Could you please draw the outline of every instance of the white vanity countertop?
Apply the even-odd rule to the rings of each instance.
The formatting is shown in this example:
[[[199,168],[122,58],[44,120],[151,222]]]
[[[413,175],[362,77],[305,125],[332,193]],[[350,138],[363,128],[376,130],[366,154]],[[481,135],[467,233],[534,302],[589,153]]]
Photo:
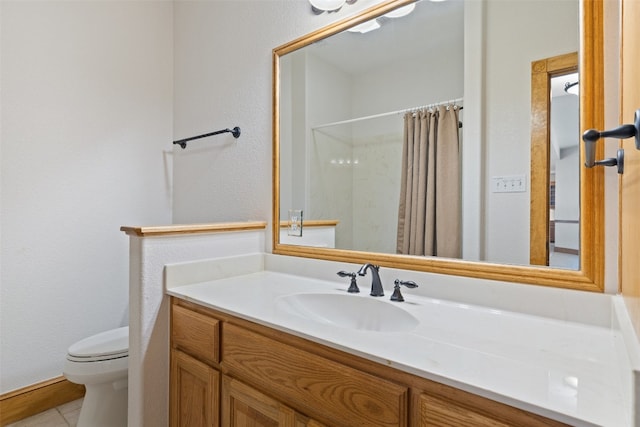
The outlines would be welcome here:
[[[376,299],[403,309],[419,320],[418,326],[406,332],[385,332],[356,330],[305,319],[282,309],[280,304],[282,296],[303,293],[319,293],[342,294],[350,298],[375,298],[368,295],[368,286],[361,285],[361,294],[347,294],[345,284],[267,271],[171,288],[167,294],[271,327],[377,362],[573,425],[626,426],[630,424],[619,359],[620,334],[614,329],[464,304],[418,296],[403,288],[404,303],[389,302],[390,290],[385,289],[386,296]]]

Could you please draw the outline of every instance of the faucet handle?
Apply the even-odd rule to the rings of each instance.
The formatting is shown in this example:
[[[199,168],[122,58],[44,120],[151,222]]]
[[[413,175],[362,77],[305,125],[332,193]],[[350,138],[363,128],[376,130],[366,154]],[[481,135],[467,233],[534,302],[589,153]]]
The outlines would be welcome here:
[[[395,287],[399,287],[400,284],[409,288],[416,288],[419,286],[413,281],[402,281],[398,279],[397,278],[394,282]]]
[[[398,279],[397,278],[394,282],[394,289],[393,293],[391,297],[391,301],[403,302],[405,300],[404,299],[400,291],[400,287],[401,285],[405,286],[409,288],[415,288],[419,286],[413,281],[402,281]]]
[[[350,277],[351,279],[350,285],[347,291],[349,293],[359,293],[360,291],[357,285],[356,280],[356,273],[352,272],[340,271],[336,274],[341,277]]]

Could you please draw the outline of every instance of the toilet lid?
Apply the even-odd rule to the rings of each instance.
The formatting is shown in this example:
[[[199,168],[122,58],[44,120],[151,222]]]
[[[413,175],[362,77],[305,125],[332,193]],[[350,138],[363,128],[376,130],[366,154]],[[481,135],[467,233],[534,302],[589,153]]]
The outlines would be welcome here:
[[[89,360],[123,357],[128,355],[129,337],[129,326],[111,330],[94,335],[77,342],[69,347],[68,351],[68,355],[74,358],[85,358]]]

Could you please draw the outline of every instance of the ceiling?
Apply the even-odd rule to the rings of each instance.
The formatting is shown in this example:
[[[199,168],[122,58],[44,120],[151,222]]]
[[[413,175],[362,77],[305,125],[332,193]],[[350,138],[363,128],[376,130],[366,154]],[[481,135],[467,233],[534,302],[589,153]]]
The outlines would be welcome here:
[[[380,28],[366,33],[360,33],[345,31],[317,42],[304,49],[325,61],[354,76],[362,75],[377,67],[387,67],[391,64],[399,64],[405,59],[420,55],[448,44],[462,45],[464,34],[464,0],[451,0],[438,2],[423,0],[417,2],[415,10],[409,15],[398,18],[377,17]],[[561,150],[576,145],[577,125],[576,112],[556,111],[555,115],[563,118],[552,120],[551,136],[552,142],[559,155]],[[574,97],[575,101],[568,98],[556,103],[557,107],[577,105],[577,97],[567,94],[564,90],[565,81],[577,81],[578,75],[574,73],[552,79],[552,98],[565,97]]]
[[[356,75],[366,72],[374,67],[384,66],[415,55],[417,50],[419,54],[455,40],[460,43],[464,34],[464,0],[452,0],[437,2],[424,0],[417,2],[415,10],[407,16],[397,18],[377,17],[380,27],[365,34],[345,31],[307,47],[313,54],[347,72]]]

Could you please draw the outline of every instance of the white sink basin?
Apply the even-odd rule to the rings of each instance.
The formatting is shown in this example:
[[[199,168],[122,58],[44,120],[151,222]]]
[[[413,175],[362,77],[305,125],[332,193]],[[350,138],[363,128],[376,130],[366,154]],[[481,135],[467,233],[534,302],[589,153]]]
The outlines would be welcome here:
[[[299,316],[313,321],[338,327],[358,330],[388,332],[401,332],[408,331],[416,327],[419,322],[414,316],[390,302],[367,296],[359,296],[347,294],[302,293],[282,296],[278,299],[277,308],[288,314]]]

